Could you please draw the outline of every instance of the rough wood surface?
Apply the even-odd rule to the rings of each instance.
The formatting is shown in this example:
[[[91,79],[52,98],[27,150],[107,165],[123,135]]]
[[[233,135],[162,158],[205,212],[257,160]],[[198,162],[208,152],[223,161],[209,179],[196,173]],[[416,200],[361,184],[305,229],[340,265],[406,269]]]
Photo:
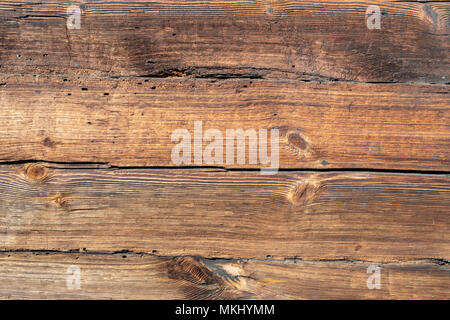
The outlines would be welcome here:
[[[204,79],[96,79],[84,78],[0,76],[0,145],[0,159],[4,161],[37,160],[68,162],[98,162],[121,166],[175,166],[171,159],[171,152],[177,143],[170,140],[175,129],[187,129],[193,137],[194,121],[203,121],[203,133],[208,129],[219,129],[225,135],[226,129],[261,129],[280,128],[280,168],[351,168],[429,170],[448,171],[450,167],[450,102],[449,87],[440,85],[325,83],[308,83],[295,81],[231,80],[214,82]],[[227,167],[260,168],[262,164],[250,165],[247,159],[246,164],[222,165]]]
[[[370,290],[366,287],[368,262],[276,260],[211,260],[193,257],[181,257],[173,258],[125,253],[109,255],[74,253],[69,254],[3,253],[0,257],[0,299],[176,299],[383,299],[450,299],[450,270],[448,265],[424,261],[404,263],[380,264],[381,290]],[[67,287],[68,267],[77,266],[80,271],[80,288]]]
[[[264,258],[269,256],[311,259],[355,259],[388,262],[422,258],[448,259],[450,255],[450,179],[448,175],[429,175],[366,173],[301,173],[291,172],[270,176],[262,176],[257,172],[226,172],[214,170],[155,170],[67,169],[47,167],[40,164],[21,166],[4,166],[0,168],[0,222],[3,227],[0,231],[0,246],[6,250],[24,249],[47,250],[64,250],[85,248],[90,251],[107,251],[128,250],[166,255],[197,255],[205,257]]]
[[[14,1],[0,1],[0,73],[50,74],[131,75],[177,76],[184,75],[209,76],[322,78],[363,81],[418,82],[449,83],[450,41],[450,5],[444,2],[396,1],[230,1],[217,0],[197,1],[162,0],[157,2],[143,1],[86,1],[81,5],[82,11],[81,30],[66,30],[68,2],[39,2],[29,0],[18,3]],[[366,25],[366,10],[369,5],[378,5],[382,12],[381,30],[369,30]]]
[[[445,1],[363,1],[239,0],[81,1],[81,29],[72,31],[66,28],[68,1],[0,0],[0,299],[110,299],[450,299],[450,3]],[[194,130],[194,121],[203,121],[203,132],[209,129],[280,129],[280,173],[269,176],[260,175],[261,163],[229,164],[196,163],[176,165],[171,159],[173,131],[180,129]],[[378,4],[382,14],[380,30],[368,30],[366,8]],[[368,267],[374,263],[381,268],[381,290],[367,289]],[[66,282],[70,265],[81,269],[81,289],[69,291]]]

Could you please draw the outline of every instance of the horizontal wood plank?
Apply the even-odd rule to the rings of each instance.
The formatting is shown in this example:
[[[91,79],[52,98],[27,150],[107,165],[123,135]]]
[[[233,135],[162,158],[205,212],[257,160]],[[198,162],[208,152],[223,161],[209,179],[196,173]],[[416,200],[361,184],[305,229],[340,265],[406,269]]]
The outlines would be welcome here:
[[[184,255],[196,255],[206,257],[264,258],[268,256],[281,257],[298,257],[306,259],[356,259],[387,262],[426,258],[448,259],[450,252],[450,179],[448,175],[429,175],[343,172],[339,173],[294,172],[280,173],[274,176],[262,176],[257,172],[226,172],[215,170],[170,170],[53,168],[51,164],[33,164],[0,167],[0,246],[5,250],[67,250],[85,248],[90,251],[108,251],[127,250],[173,256]]]
[[[177,166],[172,159],[172,152],[179,141],[170,139],[175,130],[184,129],[190,133],[193,145],[195,121],[203,121],[203,134],[209,129],[219,129],[225,139],[227,129],[279,129],[279,168],[355,168],[450,171],[450,102],[449,87],[440,85],[326,83],[256,80],[230,80],[215,82],[204,79],[153,79],[145,78],[107,79],[17,76],[0,76],[0,157],[0,161],[40,160],[62,162],[97,162],[120,166]],[[253,168],[268,167],[259,161],[252,165],[247,158],[244,164],[226,163],[227,149],[223,148],[222,161],[212,163],[220,167],[241,168]],[[192,155],[190,164],[181,163],[181,165],[196,165]],[[203,160],[199,165],[205,166],[212,165]],[[203,149],[210,143],[204,142]],[[248,146],[244,152],[248,156]]]
[[[380,290],[367,288],[367,279],[372,273],[366,273],[370,263],[358,262],[310,261],[211,260],[194,257],[185,257],[171,258],[126,253],[113,255],[79,254],[73,253],[66,254],[0,253],[0,299],[446,299],[450,298],[450,267],[446,264],[441,265],[424,261],[413,263],[380,264]],[[79,272],[79,283],[72,275],[75,267]]]
[[[18,4],[14,1],[0,1],[0,73],[33,74],[81,74],[119,76],[128,75],[151,75],[169,77],[185,76],[307,78],[337,79],[374,82],[417,82],[450,83],[450,5],[444,2],[400,1],[260,1],[225,1],[221,0],[193,1],[162,0],[157,2],[143,1],[88,1],[81,5],[81,29],[68,30],[66,26],[68,2],[39,2],[28,0]],[[366,11],[369,5],[378,5],[381,10],[381,30],[369,30],[366,25]]]

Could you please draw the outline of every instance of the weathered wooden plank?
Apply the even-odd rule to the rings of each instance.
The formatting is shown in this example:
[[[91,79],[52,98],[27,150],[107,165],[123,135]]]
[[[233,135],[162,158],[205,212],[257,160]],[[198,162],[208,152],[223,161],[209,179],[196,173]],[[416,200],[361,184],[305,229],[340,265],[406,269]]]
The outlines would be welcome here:
[[[268,256],[283,257],[300,257],[306,259],[355,259],[390,262],[421,258],[448,259],[450,254],[450,179],[448,175],[428,175],[342,172],[338,173],[280,173],[274,176],[262,176],[257,172],[225,172],[216,170],[68,169],[55,169],[50,165],[32,164],[23,166],[1,166],[0,173],[0,245],[2,249],[67,250],[85,248],[90,251],[106,251],[129,250],[136,252],[151,252],[163,255],[196,255],[206,257],[264,258]]]
[[[223,157],[214,165],[237,168],[253,168],[268,167],[259,160],[253,165],[247,158],[244,164],[226,163],[226,129],[279,129],[279,168],[365,168],[450,171],[450,98],[448,86],[435,85],[328,83],[308,83],[296,81],[232,80],[214,82],[204,79],[151,79],[145,78],[109,79],[0,76],[0,100],[0,157],[1,161],[39,160],[63,162],[101,162],[119,166],[177,166],[172,159],[172,151],[179,141],[170,139],[176,129],[187,129],[191,137],[193,155],[194,121],[203,121],[203,134],[209,129],[218,129],[224,137]],[[212,165],[204,160],[197,164],[192,154],[188,165]],[[204,141],[203,151],[209,143]],[[269,155],[271,147],[269,130]],[[248,156],[248,146],[244,153]]]
[[[366,273],[370,263],[359,262],[305,261],[212,260],[189,257],[170,258],[127,253],[114,255],[78,254],[1,253],[0,258],[0,299],[448,299],[450,295],[450,269],[446,263],[441,265],[424,261],[420,262],[380,264],[380,290],[367,288],[367,279],[372,273]],[[79,278],[73,275],[75,270],[79,270]]]
[[[157,2],[143,1],[90,1],[82,5],[81,29],[68,30],[66,26],[68,2],[39,2],[27,0],[18,4],[14,1],[0,1],[0,73],[119,75],[142,75],[175,76],[189,75],[222,77],[229,76],[293,78],[329,78],[372,82],[377,81],[449,83],[450,73],[450,5],[444,2],[352,1],[225,1],[221,0],[193,1],[162,0]],[[369,30],[366,25],[368,5],[378,5],[382,11],[381,30]]]

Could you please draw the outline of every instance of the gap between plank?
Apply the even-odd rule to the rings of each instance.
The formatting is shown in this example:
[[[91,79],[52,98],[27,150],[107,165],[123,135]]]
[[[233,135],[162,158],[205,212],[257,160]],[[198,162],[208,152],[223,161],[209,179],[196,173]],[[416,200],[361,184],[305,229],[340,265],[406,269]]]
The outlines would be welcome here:
[[[89,251],[84,248],[80,249],[56,250],[32,249],[24,249],[0,250],[0,255],[27,253],[37,255],[99,255],[97,256],[106,255],[106,256],[113,255],[150,256],[157,258],[166,258],[173,259],[185,257],[191,257],[200,259],[206,262],[209,261],[224,261],[228,262],[237,260],[244,261],[255,261],[275,263],[297,263],[301,262],[314,263],[347,263],[351,264],[366,263],[374,263],[382,265],[409,263],[429,263],[446,266],[450,265],[450,260],[446,259],[430,258],[416,258],[409,260],[376,261],[372,260],[354,259],[341,258],[337,259],[309,259],[305,260],[300,257],[275,257],[269,256],[264,259],[259,258],[237,257],[230,258],[224,257],[206,257],[195,255],[160,255],[155,253],[145,252],[136,252],[128,250],[104,251]]]
[[[0,73],[0,77],[45,77],[66,78],[89,79],[96,79],[100,80],[109,79],[151,79],[182,80],[186,80],[190,79],[222,81],[233,80],[272,81],[276,81],[316,83],[332,83],[341,82],[357,84],[369,84],[374,85],[381,84],[401,84],[446,86],[450,85],[450,82],[442,83],[438,83],[418,81],[359,81],[328,77],[317,74],[299,73],[275,69],[266,68],[244,67],[235,68],[229,67],[205,67],[200,66],[181,69],[169,69],[161,71],[157,73],[153,73],[142,75],[110,75],[102,74],[96,75],[74,74],[52,74],[38,73],[28,74],[22,73],[18,74],[12,73]],[[287,78],[267,75],[271,72],[277,72],[292,76]],[[219,72],[227,69],[239,71],[254,70],[250,72],[234,73]],[[218,72],[207,74],[202,74],[201,70],[214,70]],[[268,73],[264,75],[258,73],[258,71]],[[198,74],[194,71],[199,70]]]
[[[107,162],[58,162],[42,160],[23,160],[11,161],[0,159],[0,166],[7,166],[22,165],[34,163],[41,164],[49,168],[70,170],[71,169],[89,169],[93,170],[98,169],[116,169],[120,170],[124,169],[135,170],[215,170],[223,172],[256,172],[261,170],[261,168],[230,168],[218,166],[121,166],[111,165]],[[376,173],[409,174],[414,174],[418,175],[422,174],[431,175],[450,175],[450,171],[420,170],[386,169],[356,168],[279,168],[277,172],[359,172]]]

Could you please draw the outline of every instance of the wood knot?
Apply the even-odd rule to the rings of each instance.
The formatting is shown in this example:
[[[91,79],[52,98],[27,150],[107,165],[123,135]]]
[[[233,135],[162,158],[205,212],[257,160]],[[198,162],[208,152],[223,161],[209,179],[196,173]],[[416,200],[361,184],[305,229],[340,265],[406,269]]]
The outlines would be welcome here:
[[[192,299],[196,300],[205,299],[235,299],[240,297],[240,292],[232,289],[220,275],[211,270],[198,257],[178,257],[169,260],[167,264],[167,270],[169,278],[179,282],[180,289],[184,292],[187,299]]]
[[[39,164],[32,164],[25,169],[25,174],[28,179],[35,182],[44,182],[48,177],[49,172],[47,168]]]
[[[288,197],[289,202],[295,206],[299,206],[308,204],[317,194],[318,189],[319,191],[319,184],[316,182],[306,182],[297,185],[289,192]]]
[[[305,150],[308,146],[307,142],[298,134],[296,133],[290,133],[288,137],[288,142],[292,147],[297,148],[303,150]]]
[[[200,285],[219,284],[223,284],[223,280],[208,269],[198,258],[192,257],[177,257],[170,260],[167,267],[168,273],[169,278],[179,280],[184,280],[196,284]]]
[[[51,139],[50,137],[46,137],[43,141],[43,145],[50,148],[54,148],[56,146],[56,142]]]
[[[49,196],[33,198],[31,199],[38,201],[48,201],[52,202],[57,205],[57,207],[64,209],[65,211],[69,211],[69,205],[68,201],[71,199],[73,199],[73,197],[64,196],[60,193],[59,193]]]
[[[311,157],[315,154],[315,152],[310,143],[303,135],[297,132],[287,132],[286,135],[287,144],[287,148],[294,154],[302,158]]]
[[[53,201],[57,206],[61,208],[65,208],[67,205],[67,200],[60,194],[56,194],[54,197]]]

